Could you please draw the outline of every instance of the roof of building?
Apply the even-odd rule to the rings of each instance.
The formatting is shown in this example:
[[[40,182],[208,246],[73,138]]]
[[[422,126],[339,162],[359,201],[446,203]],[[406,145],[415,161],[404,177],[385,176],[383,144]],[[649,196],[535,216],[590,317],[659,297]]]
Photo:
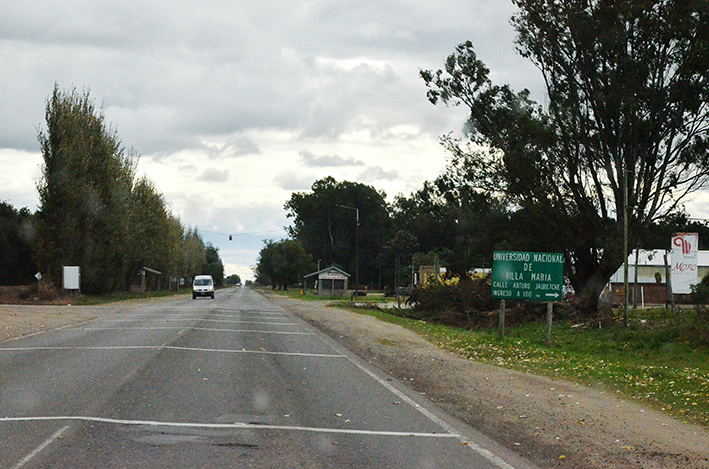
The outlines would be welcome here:
[[[638,260],[637,264],[640,266],[664,266],[664,254],[668,254],[668,263],[671,263],[671,257],[672,251],[663,249],[647,250],[639,249],[641,250],[633,250],[628,257],[628,265],[635,265],[635,253],[638,252]],[[697,261],[698,266],[709,266],[709,250],[698,250]]]
[[[304,277],[307,278],[315,276],[317,276],[322,273],[334,271],[336,271],[348,277],[352,277],[348,273],[341,269],[333,265],[334,266],[331,266],[313,273],[305,275]]]

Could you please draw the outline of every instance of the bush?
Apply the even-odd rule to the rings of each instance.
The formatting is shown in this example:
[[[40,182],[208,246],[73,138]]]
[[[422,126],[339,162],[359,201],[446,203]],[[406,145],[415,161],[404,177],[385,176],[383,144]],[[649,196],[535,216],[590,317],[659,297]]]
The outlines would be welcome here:
[[[33,302],[37,301],[42,302],[50,302],[56,300],[61,296],[58,290],[49,282],[43,282],[39,283],[34,283],[21,289],[18,294],[20,300],[28,302]]]
[[[413,313],[417,318],[429,320],[448,325],[467,328],[488,324],[492,315],[488,313],[496,308],[499,301],[492,299],[489,279],[471,279],[473,280],[454,283],[432,283],[413,291],[408,301],[413,305]]]
[[[700,283],[693,287],[692,296],[691,294],[692,301],[695,305],[695,317],[693,323],[687,332],[689,336],[696,341],[705,345],[709,344],[709,276],[705,276]]]

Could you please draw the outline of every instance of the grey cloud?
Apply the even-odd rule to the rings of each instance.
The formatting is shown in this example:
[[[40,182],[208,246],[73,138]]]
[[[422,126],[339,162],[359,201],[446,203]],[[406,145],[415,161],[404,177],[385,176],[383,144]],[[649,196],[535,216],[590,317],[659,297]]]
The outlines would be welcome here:
[[[310,189],[312,184],[315,179],[312,175],[298,174],[293,171],[285,171],[276,175],[273,182],[279,188],[286,191],[298,192],[299,191],[306,191]]]
[[[200,175],[198,179],[202,181],[223,183],[228,181],[229,177],[229,170],[222,170],[211,168],[212,169],[207,169]]]
[[[305,166],[310,167],[322,168],[323,167],[341,167],[364,166],[364,162],[350,157],[342,157],[338,155],[326,155],[318,156],[308,151],[301,151],[299,154]]]
[[[239,157],[249,155],[257,155],[262,153],[262,152],[258,144],[249,139],[244,137],[232,139],[221,145],[205,144],[203,146],[207,153],[209,159],[219,159],[227,157]]]
[[[359,179],[367,182],[384,181],[394,181],[399,179],[399,175],[397,171],[393,170],[387,171],[378,166],[371,167],[359,174]]]
[[[10,39],[0,44],[0,68],[13,71],[5,75],[6,91],[0,91],[0,115],[10,122],[0,137],[1,146],[37,149],[34,128],[43,118],[43,102],[56,80],[61,87],[90,86],[93,96],[106,106],[107,120],[116,127],[125,144],[143,154],[166,154],[186,148],[198,148],[203,137],[230,135],[250,129],[270,129],[290,132],[298,136],[333,139],[356,131],[379,128],[377,138],[391,137],[386,129],[405,123],[439,135],[452,128],[446,117],[427,102],[423,85],[417,74],[419,68],[439,68],[458,42],[471,38],[496,74],[513,78],[517,62],[504,62],[512,54],[511,33],[502,32],[512,8],[493,6],[488,2],[442,0],[434,6],[428,2],[294,2],[264,1],[251,4],[177,1],[166,7],[164,3],[129,0],[120,4],[83,3],[66,16],[66,8],[14,2],[0,24]],[[475,40],[478,28],[491,28],[495,24],[494,40]],[[233,148],[231,154],[252,154],[254,149]],[[504,64],[504,69],[496,73],[495,62]]]

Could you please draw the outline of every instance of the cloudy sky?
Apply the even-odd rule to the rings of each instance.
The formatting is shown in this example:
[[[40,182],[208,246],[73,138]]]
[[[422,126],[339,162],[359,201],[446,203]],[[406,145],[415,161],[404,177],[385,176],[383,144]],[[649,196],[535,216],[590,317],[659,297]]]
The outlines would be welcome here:
[[[438,69],[457,44],[471,39],[479,57],[491,68],[493,81],[531,90],[535,99],[544,100],[540,72],[516,54],[509,19],[515,8],[508,0],[318,0],[304,1],[176,0],[172,1],[126,0],[117,3],[89,0],[3,2],[0,13],[0,198],[16,207],[38,208],[36,185],[42,162],[36,134],[44,124],[44,108],[55,82],[63,89],[89,90],[126,146],[140,154],[138,169],[156,184],[184,223],[201,229],[204,239],[219,247],[227,272],[249,278],[263,239],[284,238],[283,227],[289,224],[282,206],[294,191],[308,191],[315,180],[327,176],[368,184],[392,196],[411,193],[442,170],[446,156],[438,142],[441,134],[462,129],[464,110],[429,104],[419,69]]]

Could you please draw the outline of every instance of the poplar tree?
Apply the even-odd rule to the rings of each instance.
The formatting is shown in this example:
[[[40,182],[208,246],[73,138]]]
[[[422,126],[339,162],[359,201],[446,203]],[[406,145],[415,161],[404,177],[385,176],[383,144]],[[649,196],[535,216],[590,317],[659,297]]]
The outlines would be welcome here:
[[[97,109],[88,91],[79,92],[75,89],[63,91],[56,85],[46,105],[46,129],[40,131],[38,137],[44,162],[38,186],[40,205],[37,216],[36,249],[39,267],[56,283],[60,284],[63,265],[77,265],[81,267],[82,291],[89,293],[97,293],[116,290],[124,286],[128,267],[126,240],[129,234],[129,202],[135,170],[135,158],[124,149],[115,130],[107,127],[102,111]]]

